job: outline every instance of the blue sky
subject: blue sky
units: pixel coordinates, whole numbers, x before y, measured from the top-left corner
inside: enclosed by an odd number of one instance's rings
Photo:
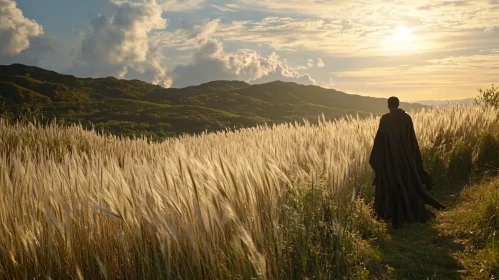
[[[350,93],[382,97],[397,95],[403,100],[452,99],[476,97],[478,88],[487,88],[493,83],[499,84],[499,0],[468,1],[464,0],[422,0],[409,2],[398,0],[381,1],[335,0],[138,0],[0,0],[0,64],[23,63],[83,77],[113,76],[128,79],[140,79],[167,87],[183,87],[217,79],[242,80],[253,83],[281,80],[332,88]]]

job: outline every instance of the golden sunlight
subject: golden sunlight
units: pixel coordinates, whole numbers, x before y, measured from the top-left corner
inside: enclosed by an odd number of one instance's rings
[[[387,37],[382,42],[381,49],[386,53],[397,55],[402,55],[408,53],[416,52],[419,48],[418,44],[415,44],[415,39],[412,33],[413,29],[404,25],[399,25],[399,26],[388,31]]]
[[[396,36],[400,41],[405,42],[409,41],[411,32],[407,27],[403,25],[398,27],[395,32],[396,34]]]

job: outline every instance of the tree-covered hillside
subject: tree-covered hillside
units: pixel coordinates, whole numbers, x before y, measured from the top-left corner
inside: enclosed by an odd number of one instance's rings
[[[334,90],[279,81],[264,84],[252,85],[239,81],[215,81],[195,86],[179,89],[173,88],[167,89],[138,80],[122,80],[111,77],[94,79],[90,78],[79,78],[21,64],[14,64],[7,66],[0,66],[0,109],[4,115],[15,117],[22,115],[42,117],[46,120],[57,118],[60,123],[80,123],[87,127],[91,126],[115,134],[129,136],[142,134],[156,138],[160,138],[187,133],[195,133],[218,130],[229,128],[254,126],[258,124],[301,121],[305,118],[314,123],[322,113],[327,120],[350,114],[358,114],[362,117],[386,112],[386,101],[381,99],[348,94]],[[420,109],[424,105],[403,103],[403,109]]]

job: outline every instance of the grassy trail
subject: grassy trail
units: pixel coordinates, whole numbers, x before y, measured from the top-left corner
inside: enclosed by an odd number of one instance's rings
[[[477,256],[469,240],[460,233],[467,231],[457,219],[459,219],[458,209],[461,202],[459,189],[444,193],[434,193],[436,197],[447,205],[447,209],[442,211],[434,211],[436,218],[427,224],[409,224],[398,230],[388,227],[386,237],[376,242],[376,246],[379,251],[380,270],[375,278],[380,279],[476,279],[469,271],[480,264],[473,260]]]

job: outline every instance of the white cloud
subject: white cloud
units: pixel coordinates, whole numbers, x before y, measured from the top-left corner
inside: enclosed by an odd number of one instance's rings
[[[308,61],[307,59],[307,67],[310,68],[314,67],[314,60],[313,59],[309,59]]]
[[[474,94],[477,88],[497,81],[499,67],[497,61],[499,38],[496,34],[499,26],[499,1],[436,0],[406,1],[396,0],[351,1],[347,0],[235,0],[230,2],[215,0],[107,0],[114,3],[114,15],[98,17],[92,21],[89,31],[82,33],[73,74],[99,77],[112,75],[124,78],[137,78],[167,86],[174,82],[176,86],[191,85],[218,79],[235,79],[257,83],[275,80],[294,81],[341,89],[348,92],[385,94],[390,91],[408,95],[420,92],[430,95],[441,90],[449,94]],[[34,64],[51,49],[44,42],[43,29],[38,23],[25,18],[12,0],[0,0],[0,63],[11,62]],[[166,18],[172,13],[198,10],[195,14],[171,16],[183,27],[167,30]],[[201,28],[196,25],[224,12],[238,12],[207,23]],[[404,24],[411,33],[405,37],[396,30]],[[240,16],[245,12],[244,20],[230,20]],[[58,64],[45,58],[41,63]],[[314,80],[306,71],[314,71]],[[71,44],[57,43],[66,47]],[[264,15],[273,16],[260,19]]]
[[[317,61],[317,67],[321,68],[325,67],[325,64],[321,58],[318,58]]]
[[[276,56],[278,63],[275,64],[275,68],[267,75],[253,81],[253,83],[265,83],[275,81],[277,80],[287,82],[294,82],[299,84],[312,85],[316,85],[317,81],[312,78],[309,74],[305,73],[300,73],[294,68],[290,67],[282,61],[280,61],[278,56]]]
[[[228,41],[261,43],[269,46],[276,50],[293,51],[309,50],[314,51],[319,51],[330,55],[353,56],[379,54],[380,44],[380,39],[391,35],[390,27],[376,26],[365,27],[355,23],[349,23],[345,21],[337,19],[332,20],[328,19],[295,19],[287,17],[269,17],[259,21],[233,21],[230,23],[221,25],[215,36],[222,38]],[[348,27],[348,31],[344,30]]]
[[[248,42],[257,43],[269,46],[275,50],[300,52],[305,50],[317,52],[330,56],[353,57],[380,56],[404,56],[424,53],[447,52],[461,50],[470,48],[470,44],[479,47],[495,47],[499,42],[499,37],[490,36],[476,29],[447,28],[414,23],[414,26],[408,26],[410,33],[406,39],[397,30],[399,26],[406,22],[402,20],[391,20],[374,22],[358,20],[346,21],[338,19],[295,19],[287,17],[270,17],[257,21],[237,21],[221,24],[214,36],[232,42]],[[475,44],[478,40],[480,45]]]
[[[308,59],[307,62],[307,67],[310,68],[314,66],[314,62],[313,59]]]
[[[229,4],[224,5],[222,6],[213,4],[210,6],[222,12],[233,12],[238,11],[237,6],[229,6]]]
[[[219,21],[215,20],[208,23],[200,29],[195,37],[198,41],[199,47],[195,53],[192,62],[187,65],[179,65],[171,73],[174,87],[182,87],[199,84],[213,80],[241,80],[249,82],[261,82],[277,80],[288,81],[293,81],[305,84],[312,84],[316,82],[307,74],[300,74],[297,70],[290,67],[274,53],[266,57],[261,55],[255,51],[247,49],[239,49],[233,52],[226,52],[223,47],[222,43],[211,37],[219,25]]]
[[[319,82],[317,85],[322,87],[325,88],[329,88],[331,89],[335,87],[336,85],[333,78],[329,78],[328,80],[323,82]]]
[[[162,4],[164,8],[165,9],[171,12],[181,12],[195,10],[201,8],[201,5],[206,1],[204,0],[161,0]]]
[[[26,18],[13,0],[0,0],[0,53],[6,55],[16,55],[29,48],[31,39],[35,37],[43,34],[43,27],[33,20]]]
[[[332,1],[310,0],[238,0],[239,4],[246,8],[260,11],[271,10],[278,14],[288,14],[298,12],[303,15],[315,16],[324,19],[331,19],[350,20],[356,23],[370,23],[374,25],[380,25],[393,24],[405,20],[407,24],[437,25],[441,27],[458,27],[470,28],[485,27],[498,22],[497,13],[499,9],[499,2],[495,0],[478,1],[466,0],[421,0],[409,2],[402,0],[382,0],[360,1],[340,0]]]
[[[74,71],[80,74],[95,76],[112,75],[124,78],[136,78],[148,81],[167,87],[171,85],[171,81],[164,66],[165,58],[159,47],[159,42],[153,37],[154,31],[163,30],[167,27],[167,20],[162,17],[163,7],[155,0],[150,0],[141,2],[124,1],[118,2],[112,2],[115,9],[115,15],[108,17],[102,15],[94,19],[89,30],[83,34],[80,58],[76,61]]]
[[[0,64],[9,65],[15,63],[19,63],[27,65],[34,65],[39,66],[40,60],[44,58],[53,53],[56,46],[58,42],[55,37],[41,35],[30,39],[30,46],[26,49],[16,55],[12,55],[0,53]]]
[[[312,68],[315,64],[318,68],[322,68],[326,65],[325,64],[321,58],[317,58],[316,62],[315,63],[313,59],[308,59],[307,62],[307,68]]]
[[[333,1],[303,0],[238,0],[239,5],[247,9],[264,12],[270,10],[278,16],[257,21],[232,22],[220,27],[218,35],[227,40],[256,42],[268,45],[277,50],[283,49],[297,51],[305,50],[320,51],[329,55],[344,56],[363,56],[388,55],[393,56],[433,52],[444,49],[448,51],[467,49],[479,39],[481,47],[491,47],[498,44],[499,37],[481,38],[484,29],[491,33],[494,29],[490,26],[499,26],[499,2],[494,0],[480,1],[454,0],[425,0],[408,2],[400,0],[394,0],[352,1],[343,0]],[[404,25],[412,31],[408,39],[396,34],[397,28]],[[297,13],[302,16],[292,18],[288,16]]]
[[[496,27],[494,26],[489,26],[491,27],[488,27],[483,31],[487,34],[493,34],[495,31]]]
[[[201,5],[206,1],[204,0],[158,0],[158,1],[165,10],[172,12],[183,12],[187,11],[196,10],[202,7]]]
[[[110,0],[110,2],[116,4],[120,5],[126,3],[148,3],[155,2],[161,9],[166,10],[170,12],[182,12],[194,10],[201,8],[201,5],[206,1],[204,0],[149,0]]]

